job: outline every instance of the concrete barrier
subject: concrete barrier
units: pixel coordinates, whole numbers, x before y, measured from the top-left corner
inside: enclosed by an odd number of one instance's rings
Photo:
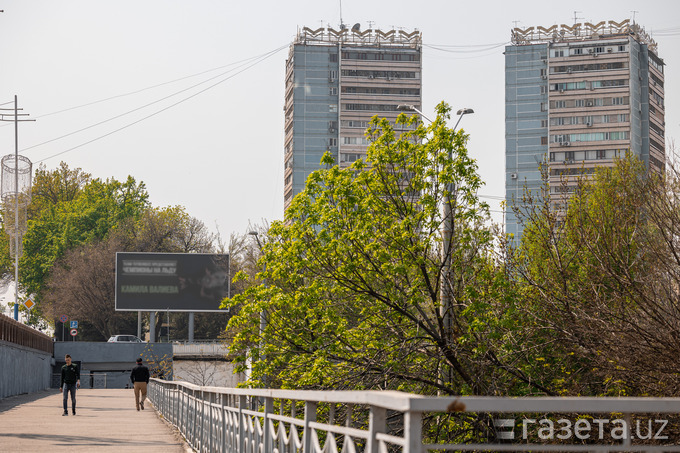
[[[96,375],[105,375],[105,388],[124,388],[130,384],[130,373],[135,364],[136,358],[142,357],[154,377],[161,376],[165,379],[172,379],[173,358],[172,345],[168,343],[117,343],[68,341],[54,343],[55,374],[59,373],[64,361],[65,354],[70,354],[74,362],[80,366],[81,376],[81,384],[86,387],[85,376]]]

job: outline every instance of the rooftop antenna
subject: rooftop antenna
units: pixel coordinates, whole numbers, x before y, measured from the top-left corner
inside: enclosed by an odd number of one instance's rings
[[[578,12],[579,13],[582,13],[582,11],[574,11],[574,26],[578,21],[579,19],[583,19],[583,17],[577,17]]]
[[[375,24],[375,21],[371,21],[369,20],[367,21],[368,23],[368,28],[371,29],[373,28],[373,24]]]
[[[342,0],[339,0],[340,16],[340,29],[342,30],[346,28],[343,21],[342,16]]]
[[[518,24],[522,21],[515,20],[511,22],[513,23],[513,28],[517,28]]]
[[[635,22],[635,16],[638,11],[633,10],[632,12],[631,10],[632,16],[633,14],[632,21],[634,25]]]

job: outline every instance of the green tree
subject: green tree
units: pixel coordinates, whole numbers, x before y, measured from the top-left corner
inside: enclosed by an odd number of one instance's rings
[[[83,189],[92,179],[90,174],[85,172],[81,168],[70,169],[66,163],[62,161],[58,168],[51,171],[47,170],[45,165],[41,164],[36,170],[33,178],[31,203],[28,210],[28,219],[35,219],[40,217],[41,212],[45,210],[54,208],[61,203],[66,203],[75,200],[80,194]]]
[[[88,323],[92,328],[89,340],[104,340],[114,334],[135,333],[137,328],[137,313],[116,312],[114,303],[115,287],[115,254],[122,251],[178,253],[208,253],[212,251],[214,237],[200,221],[189,216],[182,207],[153,208],[149,207],[135,216],[121,218],[102,240],[85,241],[80,245],[69,249],[52,265],[47,279],[44,301],[47,313],[55,319],[61,314],[66,313]],[[156,333],[158,338],[166,314],[157,312]],[[214,323],[204,322],[201,329],[214,328]],[[227,319],[222,318],[219,330],[223,330]],[[173,319],[184,319],[179,315],[173,314]]]
[[[387,120],[374,118],[366,134],[370,141],[366,162],[360,160],[342,170],[327,155],[322,162],[327,168],[310,174],[304,191],[294,199],[283,222],[273,222],[263,249],[261,283],[230,299],[228,305],[239,310],[229,323],[234,351],[244,367],[248,358],[253,361],[252,384],[293,388],[396,389],[428,394],[490,394],[506,392],[509,386],[541,387],[506,357],[512,352],[502,334],[513,322],[513,290],[493,257],[493,231],[487,226],[488,208],[476,195],[482,183],[465,148],[467,136],[446,126],[450,108],[445,103],[439,104],[437,119],[428,127],[401,114],[393,127]],[[450,287],[454,300],[446,307],[440,307],[440,287]],[[453,226],[450,244],[443,244],[441,232],[446,225]],[[441,204],[450,203],[452,218],[443,218]],[[452,271],[445,274],[446,256],[450,257]],[[260,333],[260,314],[266,314],[266,324]],[[453,320],[448,327],[445,318]]]
[[[666,175],[651,174],[634,155],[616,160],[614,168],[599,168],[592,178],[580,177],[564,214],[551,210],[549,198],[534,204],[525,214],[527,220],[521,244],[513,253],[513,271],[525,289],[526,314],[543,327],[541,335],[553,347],[544,349],[546,358],[570,357],[568,369],[570,376],[555,376],[564,394],[594,394],[675,395],[680,390],[679,369],[676,358],[680,352],[680,313],[677,302],[680,285],[680,251],[677,239],[680,235],[680,179],[676,168],[671,165]]]
[[[91,180],[79,170],[70,171],[63,165],[53,172],[38,171],[36,177],[36,189],[38,194],[35,199],[35,205],[29,206],[29,211],[33,217],[28,221],[28,228],[23,241],[23,255],[20,261],[20,283],[26,293],[35,295],[37,304],[36,316],[40,314],[41,301],[44,296],[45,283],[54,264],[66,251],[88,243],[95,243],[106,238],[110,231],[129,219],[138,218],[148,206],[148,195],[143,183],[138,183],[130,176],[124,183],[113,179],[105,181],[98,179]]]
[[[50,171],[42,164],[37,168],[33,177],[31,202],[27,209],[27,219],[32,220],[40,217],[41,212],[55,208],[59,203],[71,201],[77,197],[81,190],[90,180],[90,175],[79,169],[72,170],[62,161],[57,169]],[[14,261],[10,256],[9,243],[10,239],[4,227],[6,220],[14,222],[13,211],[2,210],[2,228],[0,232],[0,279],[3,286],[14,280]],[[12,219],[4,219],[7,214]]]

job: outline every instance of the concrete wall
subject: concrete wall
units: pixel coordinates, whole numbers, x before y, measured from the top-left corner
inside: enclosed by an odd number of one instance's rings
[[[114,388],[124,388],[130,383],[129,376],[137,358],[142,357],[145,363],[153,373],[156,364],[160,362],[166,362],[167,368],[162,370],[164,379],[172,379],[172,362],[173,356],[172,345],[168,343],[115,343],[93,342],[67,342],[55,342],[54,355],[56,362],[53,372],[57,375],[64,362],[64,354],[70,354],[73,361],[80,365],[81,373],[81,385],[87,387],[93,382],[97,387]],[[89,379],[90,372],[97,378]],[[58,387],[58,378],[53,386]]]
[[[21,394],[36,392],[50,388],[52,368],[54,361],[50,354],[11,343],[0,341],[0,398]]]

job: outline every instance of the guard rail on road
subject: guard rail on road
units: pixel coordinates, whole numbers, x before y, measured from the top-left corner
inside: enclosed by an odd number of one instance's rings
[[[192,356],[199,356],[222,357],[227,356],[229,352],[229,346],[222,342],[172,342],[173,352],[173,356],[177,357]]]

